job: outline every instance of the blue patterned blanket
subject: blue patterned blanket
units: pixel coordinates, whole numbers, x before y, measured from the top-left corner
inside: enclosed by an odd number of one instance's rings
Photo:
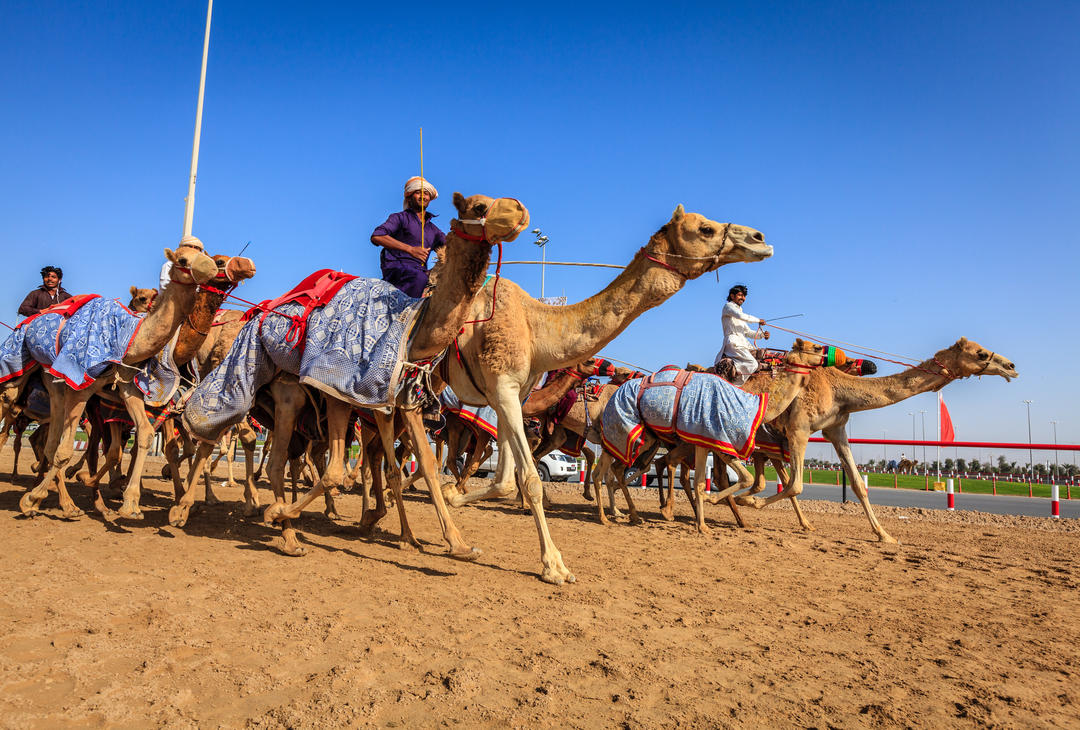
[[[393,405],[401,382],[408,337],[425,301],[408,296],[389,283],[376,279],[356,278],[345,284],[325,305],[314,309],[307,319],[303,349],[289,334],[294,325],[291,316],[304,312],[301,304],[286,304],[272,310],[289,316],[255,317],[243,327],[222,363],[195,387],[184,407],[183,421],[193,436],[213,442],[229,427],[241,421],[251,408],[256,392],[282,370],[298,376],[300,381],[359,407],[386,408]]]
[[[622,384],[606,405],[602,419],[604,447],[625,464],[632,464],[639,455],[644,439],[644,430],[648,429],[669,440],[677,439],[745,459],[754,448],[755,433],[762,421],[769,395],[755,395],[742,390],[715,374],[690,372],[678,402],[678,413],[674,413],[676,388],[672,386],[641,387],[647,379],[634,379]],[[672,383],[684,371],[669,365],[651,376],[652,383]]]
[[[480,407],[463,404],[448,385],[439,395],[440,403],[444,411],[454,414],[474,427],[485,431],[494,438],[498,437],[497,418],[495,410],[489,406]]]
[[[121,362],[144,319],[143,315],[135,314],[117,300],[98,297],[85,302],[68,318],[58,313],[43,313],[16,329],[0,346],[0,383],[16,377],[37,364],[43,366],[49,374],[62,379],[73,389],[85,389],[112,365]],[[178,385],[178,379],[171,377],[153,357],[140,366],[135,378],[136,385],[152,400],[167,400]]]

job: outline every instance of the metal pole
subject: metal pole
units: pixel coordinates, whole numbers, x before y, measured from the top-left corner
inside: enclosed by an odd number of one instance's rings
[[[1054,482],[1058,482],[1058,472],[1059,468],[1058,459],[1058,452],[1056,448],[1055,449],[1054,472]],[[1053,429],[1055,447],[1057,447],[1058,444],[1056,430],[1057,420],[1051,420],[1050,423]]]
[[[888,462],[887,455],[887,445],[883,443],[883,460],[886,466]],[[883,442],[886,438],[887,432],[888,431],[883,429],[883,438],[882,436]],[[884,470],[884,465],[883,468]]]
[[[188,190],[185,200],[185,211],[183,231],[183,237],[191,237],[192,231],[194,198],[200,139],[207,62],[213,0],[208,0],[208,6],[204,40],[194,135]]]
[[[1031,400],[1024,400],[1023,402],[1027,408],[1027,419],[1029,442],[1029,471],[1028,478],[1030,483],[1033,476],[1033,459],[1031,446],[1032,440],[1031,433],[1030,410],[1030,406],[1033,401]]]
[[[926,441],[925,430],[925,409],[920,411],[921,416],[921,420],[922,428],[921,427],[922,440]],[[923,453],[924,473],[928,472],[927,471],[926,457],[925,444],[923,447]]]
[[[912,436],[913,460],[916,455],[916,448],[914,444],[916,440],[915,412],[909,412],[908,415],[912,417]],[[912,467],[911,473],[914,474],[917,472]]]
[[[546,241],[545,244],[541,245],[542,258],[541,269],[541,298],[544,298],[545,286],[546,262]]]

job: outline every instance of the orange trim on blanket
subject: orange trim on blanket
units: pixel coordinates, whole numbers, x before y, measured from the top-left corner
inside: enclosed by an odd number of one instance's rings
[[[456,416],[471,426],[484,431],[494,438],[498,437],[497,427],[472,412],[462,409],[446,409],[447,412]]]
[[[625,451],[620,451],[620,449],[609,441],[606,436],[602,437],[603,445],[609,452],[627,466],[635,461],[640,451],[640,445],[643,440],[642,432],[644,431],[644,426],[638,423],[629,433],[627,437]]]

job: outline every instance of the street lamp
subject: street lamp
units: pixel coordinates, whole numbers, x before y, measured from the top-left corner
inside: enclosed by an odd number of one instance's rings
[[[924,409],[920,411],[921,416],[922,428],[921,432],[922,434],[922,440],[925,441],[925,415],[926,411]],[[927,467],[925,444],[923,446],[923,455],[924,473],[926,473]]]
[[[886,465],[888,461],[887,456],[887,444],[883,444],[883,460]],[[886,438],[887,430],[883,429],[883,442]]]
[[[1029,448],[1029,484],[1033,475],[1033,461],[1031,444],[1032,445],[1031,427],[1030,416],[1030,406],[1033,401],[1031,400],[1024,400],[1023,402],[1027,408],[1027,417]]]
[[[914,443],[916,439],[915,412],[909,412],[907,415],[911,416],[912,420],[912,438],[913,460],[916,454],[916,448]],[[914,469],[912,471],[914,474]]]
[[[536,228],[531,231],[535,236],[534,244],[541,248],[542,257],[541,280],[541,288],[540,292],[541,300],[544,296],[546,260],[546,245],[549,239],[545,234],[544,236],[539,228]]]
[[[1051,420],[1050,423],[1052,425],[1055,447],[1054,474],[1054,482],[1058,482],[1058,459],[1056,426],[1059,421]]]

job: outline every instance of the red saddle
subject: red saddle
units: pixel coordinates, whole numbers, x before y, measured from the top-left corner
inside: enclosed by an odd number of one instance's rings
[[[69,318],[79,309],[84,305],[93,299],[100,298],[100,294],[82,294],[73,296],[69,299],[42,310],[35,314],[28,317],[17,324],[15,329],[19,328],[42,315],[49,314],[61,314],[65,319]]]
[[[251,320],[258,312],[262,312],[260,319],[260,328],[267,315],[280,306],[292,303],[299,304],[304,307],[304,311],[296,315],[288,315],[273,311],[273,315],[287,317],[293,321],[286,335],[286,342],[295,342],[294,348],[298,347],[303,351],[306,329],[307,318],[314,309],[328,303],[346,283],[358,277],[329,269],[324,269],[314,272],[288,292],[275,299],[264,301],[248,310],[241,319],[245,322]]]

